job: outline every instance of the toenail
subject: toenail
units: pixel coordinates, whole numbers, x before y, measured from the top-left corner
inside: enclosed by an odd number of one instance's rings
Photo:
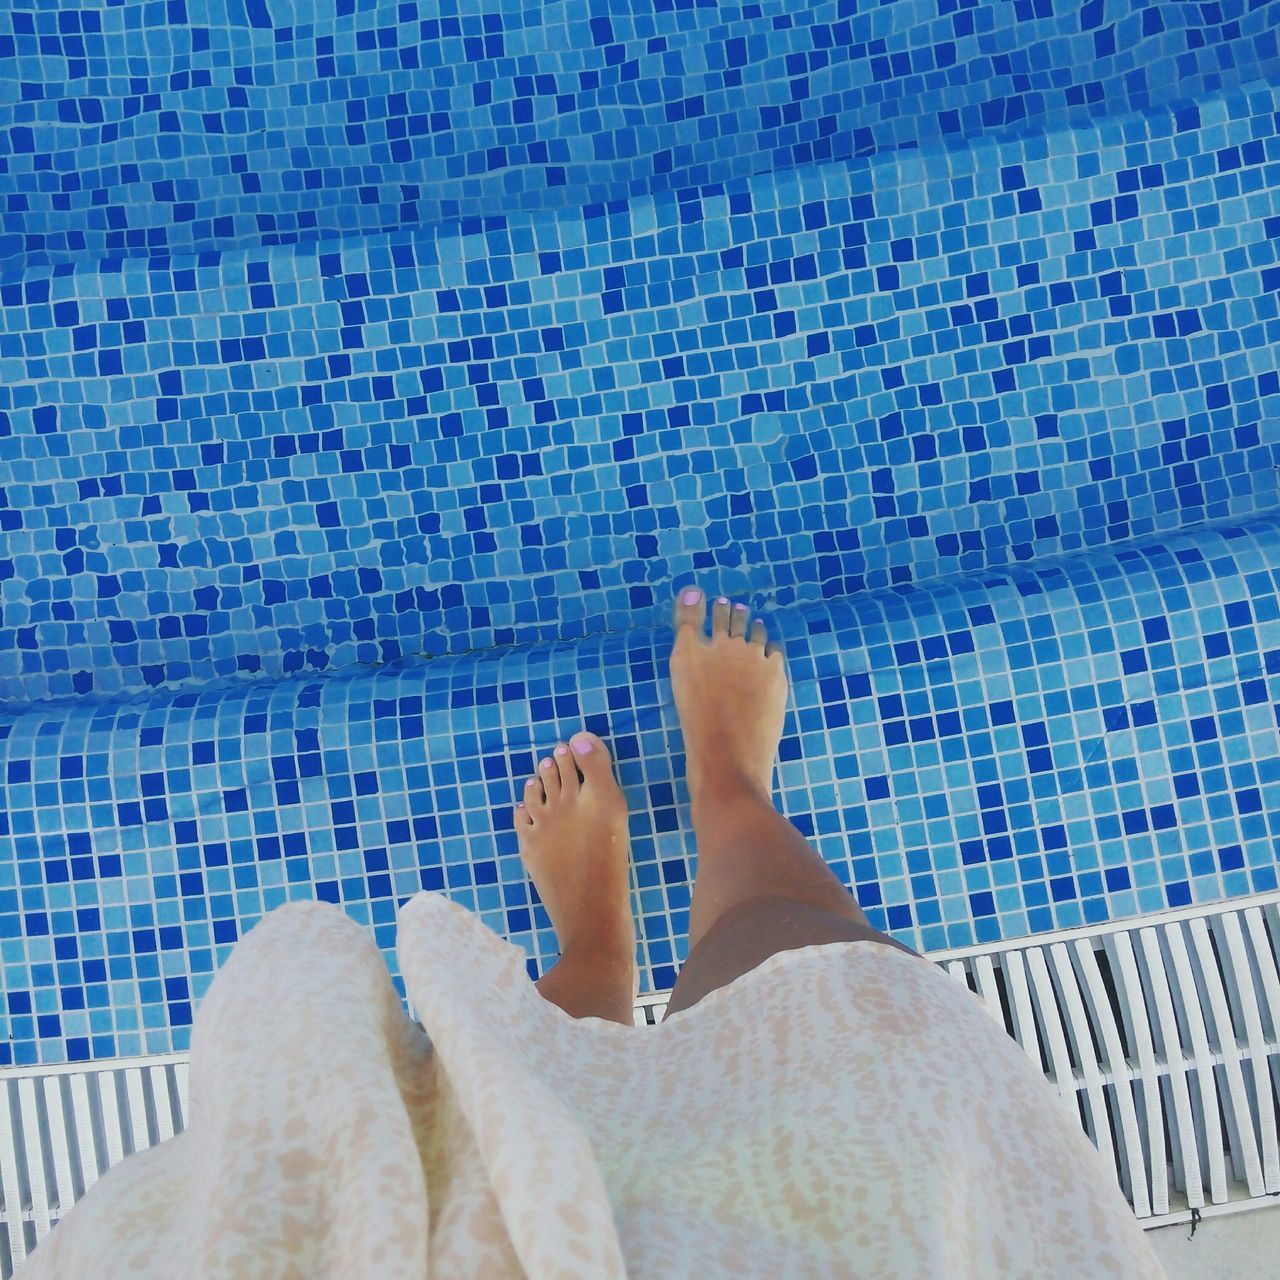
[[[537,785],[537,778],[530,778],[526,783],[526,787],[533,787]]]
[[[746,611],[748,607],[745,603],[738,603],[733,606],[735,610],[742,611]]]
[[[729,605],[729,600],[725,597],[719,597],[717,600],[717,604],[724,605]]]
[[[683,604],[688,606],[696,605],[701,598],[701,591],[697,589],[685,590],[682,599]]]
[[[590,739],[585,737],[579,737],[571,740],[574,751],[580,754],[587,754],[593,749],[593,745]]]
[[[544,758],[540,763],[540,767],[543,769],[551,769],[553,761],[549,758]]]
[[[568,754],[568,747],[561,745],[555,748],[555,756],[564,756]]]
[[[519,801],[521,802],[517,802],[516,809],[522,809],[525,807],[523,801]]]

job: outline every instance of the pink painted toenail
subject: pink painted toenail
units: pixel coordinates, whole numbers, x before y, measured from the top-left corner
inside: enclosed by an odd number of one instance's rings
[[[545,758],[540,763],[540,767],[545,770],[546,769],[551,769],[553,761],[549,758]]]
[[[575,752],[582,755],[589,753],[594,748],[590,738],[581,737],[570,740]]]
[[[701,598],[701,591],[697,589],[691,589],[685,591],[682,598],[682,603],[687,606],[692,606],[697,604]]]
[[[522,809],[525,807],[523,801],[517,803],[516,808],[518,809]]]
[[[748,607],[746,604],[738,603],[733,606],[735,610],[742,611],[747,611]]]
[[[555,755],[561,757],[568,754],[568,748],[562,745],[555,748]]]
[[[719,597],[717,600],[717,604],[724,605],[729,605],[729,600],[725,597]]]

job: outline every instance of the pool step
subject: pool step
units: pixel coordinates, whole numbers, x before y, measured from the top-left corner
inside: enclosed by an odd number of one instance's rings
[[[396,905],[418,889],[443,890],[525,950],[539,972],[558,954],[548,918],[530,890],[511,827],[511,806],[540,753],[584,725],[608,739],[631,810],[633,889],[645,991],[669,988],[684,953],[695,849],[684,781],[683,748],[666,674],[671,631],[634,628],[607,636],[298,678],[239,682],[71,705],[37,704],[0,718],[0,804],[10,826],[0,845],[0,938],[12,951],[0,1024],[0,1065],[97,1059],[185,1048],[191,1009],[236,940],[268,910],[294,897],[329,899],[370,929],[392,965]],[[792,694],[776,781],[779,802],[881,928],[929,953],[1275,889],[1276,778],[1280,775],[1280,515],[1030,565],[811,605],[770,619],[788,657]]]
[[[1280,1191],[1280,1147],[1277,1127],[1280,1081],[1280,892],[1237,901],[1225,908],[1186,911],[1039,937],[1034,941],[930,957],[973,992],[1051,1082],[1110,1164],[1143,1226],[1153,1227],[1201,1216],[1267,1206]],[[79,1067],[37,1068],[0,1073],[0,1280],[4,1279],[102,1174],[128,1154],[155,1145],[187,1127],[188,1112],[186,1055],[169,1055]],[[662,1018],[669,992],[642,998],[635,1007],[636,1026],[652,1026]]]

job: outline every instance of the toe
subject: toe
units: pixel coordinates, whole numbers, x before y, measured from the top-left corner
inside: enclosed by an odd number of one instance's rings
[[[764,646],[767,641],[767,631],[765,625],[758,617],[751,625],[750,634],[750,642],[755,645]]]
[[[677,595],[674,613],[674,624],[678,634],[685,627],[692,628],[701,637],[705,632],[706,610],[706,596],[698,587],[689,587],[684,589]]]
[[[750,618],[750,609],[745,603],[735,603],[732,607],[730,619],[730,635],[741,638],[746,635]]]
[[[552,804],[559,799],[561,792],[560,774],[553,758],[549,756],[542,759],[539,764],[538,774],[545,790],[548,804]]]
[[[539,777],[535,776],[526,781],[523,799],[523,805],[531,823],[545,810],[546,796],[542,781]]]
[[[561,743],[556,746],[553,755],[557,768],[562,796],[576,795],[580,784],[579,774],[572,755],[567,745]]]
[[[518,830],[532,826],[533,818],[529,805],[522,800],[515,805],[513,815],[514,826]]]
[[[574,758],[582,773],[585,785],[606,780],[612,780],[610,755],[607,748],[602,740],[594,734],[584,731],[573,736],[570,741]]]
[[[712,613],[712,636],[729,635],[731,603],[727,597],[718,597],[714,603]]]

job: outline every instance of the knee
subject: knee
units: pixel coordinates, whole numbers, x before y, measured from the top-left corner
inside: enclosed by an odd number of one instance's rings
[[[376,951],[372,940],[364,929],[335,905],[317,900],[306,899],[289,902],[267,913],[243,935],[233,954],[272,952],[272,960],[288,964],[293,957],[312,954],[318,949],[343,951],[367,949]]]
[[[273,910],[245,933],[215,977],[197,1014],[196,1029],[221,1015],[278,1006],[280,1017],[298,1007],[327,1002],[331,992],[347,990],[354,983],[368,990],[391,985],[384,960],[368,932],[334,905],[315,901],[296,901]]]

